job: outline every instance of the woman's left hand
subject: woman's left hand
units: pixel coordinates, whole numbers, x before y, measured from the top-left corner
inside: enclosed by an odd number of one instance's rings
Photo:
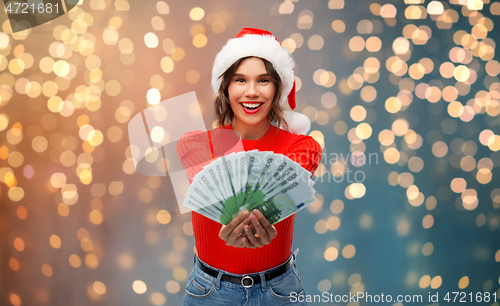
[[[256,234],[252,233],[252,230],[249,225],[245,225],[244,228],[246,236],[242,238],[243,245],[248,248],[255,248],[270,244],[271,240],[277,236],[277,232],[274,226],[269,223],[269,222],[259,210],[254,209],[253,213],[248,217],[249,221],[253,225],[255,233]]]

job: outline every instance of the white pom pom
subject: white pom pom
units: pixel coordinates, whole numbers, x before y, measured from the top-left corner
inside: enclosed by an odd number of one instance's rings
[[[294,134],[307,134],[309,131],[311,126],[311,122],[307,116],[301,113],[296,112],[292,111],[284,111],[284,118],[286,121],[288,125],[288,127],[287,131]],[[284,129],[286,129],[283,127],[279,127]]]

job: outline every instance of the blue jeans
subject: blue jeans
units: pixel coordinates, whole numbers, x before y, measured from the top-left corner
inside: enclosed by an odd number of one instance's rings
[[[202,264],[219,272],[217,279],[209,275],[204,272],[195,264],[191,274],[189,277],[182,304],[184,306],[216,305],[220,306],[227,305],[233,306],[238,305],[252,306],[259,305],[270,305],[274,306],[287,305],[307,305],[306,302],[299,303],[297,297],[304,294],[304,289],[295,265],[295,260],[291,267],[283,274],[266,282],[263,274],[276,268],[274,268],[254,274],[248,274],[254,276],[259,275],[262,281],[247,289],[240,284],[220,280],[223,273],[235,276],[244,276],[228,273],[223,271],[209,266],[197,258]],[[294,252],[290,255],[295,257]],[[300,300],[304,300],[302,296]]]

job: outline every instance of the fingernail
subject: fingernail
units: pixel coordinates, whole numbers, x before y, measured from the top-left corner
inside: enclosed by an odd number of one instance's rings
[[[244,217],[248,217],[249,216],[249,212],[248,211],[244,211],[243,214]]]
[[[248,232],[249,231],[249,227],[246,226],[244,229],[246,229],[244,230]]]
[[[257,220],[255,216],[251,215],[253,216],[250,216],[250,219],[252,222]]]
[[[256,215],[260,214],[260,211],[258,209],[254,209],[253,214],[257,214]]]

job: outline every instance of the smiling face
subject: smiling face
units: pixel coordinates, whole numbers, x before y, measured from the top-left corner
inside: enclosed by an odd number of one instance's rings
[[[275,93],[275,85],[266,71],[266,67],[262,59],[251,57],[246,59],[239,65],[229,83],[228,90],[228,96],[231,108],[235,116],[235,120],[243,124],[253,126],[265,124],[269,124],[268,114],[271,109]]]

